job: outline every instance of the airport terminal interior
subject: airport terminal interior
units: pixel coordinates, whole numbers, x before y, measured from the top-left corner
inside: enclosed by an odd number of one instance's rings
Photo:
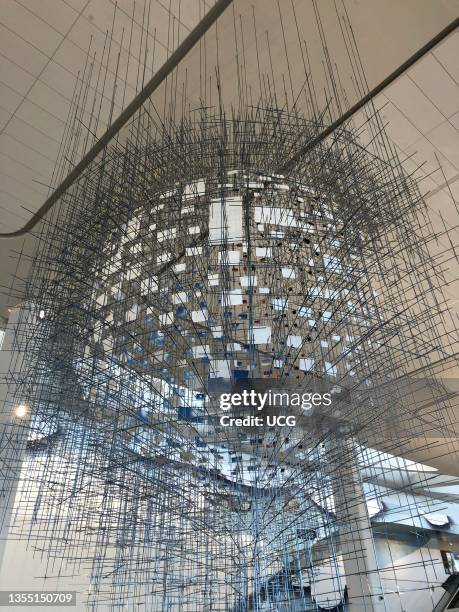
[[[41,606],[82,611],[209,612],[436,612],[459,609],[459,60],[459,0],[0,0],[0,606],[19,611]]]

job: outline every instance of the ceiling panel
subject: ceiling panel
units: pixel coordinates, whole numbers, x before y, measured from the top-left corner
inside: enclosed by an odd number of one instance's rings
[[[46,55],[51,55],[59,43],[62,39],[62,35],[52,27],[43,19],[34,14],[23,6],[16,0],[2,0],[1,22],[3,26],[11,32],[38,49]],[[58,10],[56,6],[54,12]]]
[[[17,229],[16,211],[25,206],[31,211],[37,210],[46,198],[47,188],[37,188],[36,180],[51,185],[55,164],[67,121],[75,111],[72,100],[80,88],[82,74],[93,73],[92,85],[87,92],[82,121],[99,136],[108,126],[114,89],[115,73],[118,68],[118,82],[127,76],[126,86],[117,88],[113,106],[113,116],[117,116],[156,69],[162,64],[179,41],[196,25],[197,21],[213,2],[195,1],[191,3],[172,3],[169,14],[169,2],[121,0],[118,4],[110,0],[28,0],[3,0],[0,18],[0,95],[0,172],[9,176],[0,193],[0,210],[12,212],[1,216],[0,224],[5,231]],[[93,107],[98,117],[98,123],[88,115]],[[142,65],[137,69],[139,57]]]
[[[451,34],[443,44],[435,49],[433,53],[437,60],[441,63],[444,68],[455,81],[457,83],[459,83],[459,63],[458,58],[459,34],[457,31],[455,33]],[[455,0],[452,4],[455,6],[456,16],[459,11],[458,4]]]
[[[448,160],[456,169],[459,173],[459,132],[449,121],[445,121],[434,129],[427,135],[429,141]]]
[[[442,114],[408,76],[404,75],[391,85],[385,89],[385,95],[395,106],[419,132],[419,134],[425,133],[437,126],[445,119]]]
[[[415,65],[408,73],[409,77],[415,82],[418,87],[428,98],[443,115],[446,119],[457,111],[457,102],[459,98],[459,86],[443,67],[441,63],[436,59],[435,53],[430,53]]]

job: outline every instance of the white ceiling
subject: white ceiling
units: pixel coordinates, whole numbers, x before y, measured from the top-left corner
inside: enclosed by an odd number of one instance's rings
[[[75,90],[80,88],[79,72],[89,68],[94,55],[94,75],[103,65],[97,89],[96,111],[102,97],[100,119],[96,132],[99,136],[107,127],[111,106],[115,73],[118,68],[118,81],[127,75],[125,88],[118,88],[115,94],[113,113],[115,118],[141,87],[142,81],[147,81],[196,24],[213,1],[195,0],[184,2],[177,0],[118,1],[115,12],[115,0],[2,0],[0,15],[0,189],[1,231],[11,231],[20,227],[46,199],[49,185],[58,185],[58,177],[53,174],[69,113],[73,110],[71,103]],[[91,108],[95,93],[93,89],[87,93],[86,108]],[[89,125],[88,112],[83,115]],[[107,55],[109,59],[106,79]]]
[[[115,0],[15,0],[1,0],[0,22],[0,231],[12,231],[22,226],[43,203],[49,193],[48,185],[57,185],[68,168],[55,169],[67,120],[76,109],[71,97],[80,90],[79,70],[102,70],[98,85],[87,92],[82,121],[98,136],[107,128],[113,99],[115,117],[197,23],[214,0],[137,0],[133,19],[134,0],[119,0],[115,11]],[[457,218],[450,190],[457,201],[459,191],[459,33],[452,34],[377,97],[375,104],[380,108],[390,139],[405,158],[404,164],[409,172],[415,169],[428,204],[441,227],[444,222],[455,227]],[[459,0],[364,0],[345,0],[370,87],[375,86],[459,14]],[[7,304],[15,302],[15,294],[8,298],[8,287],[21,285],[14,277],[17,251],[23,249],[23,240],[0,240],[0,307],[3,315]],[[277,16],[259,10],[261,22],[273,35],[276,44],[283,45]],[[320,5],[324,26],[333,44],[336,26],[327,10],[334,2],[324,0]],[[458,294],[456,268],[451,268],[449,295],[452,306]],[[312,1],[295,1],[297,11],[305,11],[302,17],[305,28]],[[90,115],[92,100],[96,101],[94,115],[101,111],[97,127]],[[119,80],[126,83],[112,94],[116,70]],[[287,38],[292,27],[286,11],[285,24]],[[274,62],[280,61],[281,52],[273,49]],[[106,31],[111,31],[114,22],[113,35],[107,38]],[[75,151],[74,162],[82,157]],[[239,9],[246,6],[238,0]]]
[[[386,132],[399,153],[403,165],[408,173],[414,173],[426,204],[430,211],[433,232],[443,233],[446,228],[450,236],[445,235],[429,244],[429,251],[441,261],[449,259],[445,267],[445,277],[449,284],[443,288],[451,314],[456,320],[459,312],[459,260],[455,259],[450,246],[455,246],[459,258],[459,229],[458,222],[459,200],[459,62],[459,33],[455,31],[388,87],[374,101],[375,107],[380,109],[380,115],[386,127]],[[355,124],[364,123],[363,112],[355,116]],[[369,139],[370,135],[362,132],[362,140]]]
[[[458,197],[459,163],[459,64],[457,60],[459,56],[459,33],[455,32],[425,56],[402,76],[384,90],[376,99],[376,106],[383,109],[381,113],[382,118],[387,125],[386,131],[399,150],[407,156],[413,156],[405,164],[409,170],[423,163],[420,174],[423,178],[419,185],[424,193],[431,192],[427,199],[438,199],[439,189],[445,186],[445,178]]]

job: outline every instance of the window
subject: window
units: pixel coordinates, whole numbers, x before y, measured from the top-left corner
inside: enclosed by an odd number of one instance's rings
[[[444,568],[446,574],[459,574],[459,557],[458,553],[451,551],[441,551],[440,550]]]

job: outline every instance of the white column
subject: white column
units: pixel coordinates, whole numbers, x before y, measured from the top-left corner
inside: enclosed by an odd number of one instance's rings
[[[339,545],[343,560],[349,600],[349,612],[389,612],[385,599],[376,556],[370,519],[367,510],[365,496],[362,488],[356,460],[356,449],[353,440],[343,439],[332,442],[329,448],[329,464],[339,535]]]

